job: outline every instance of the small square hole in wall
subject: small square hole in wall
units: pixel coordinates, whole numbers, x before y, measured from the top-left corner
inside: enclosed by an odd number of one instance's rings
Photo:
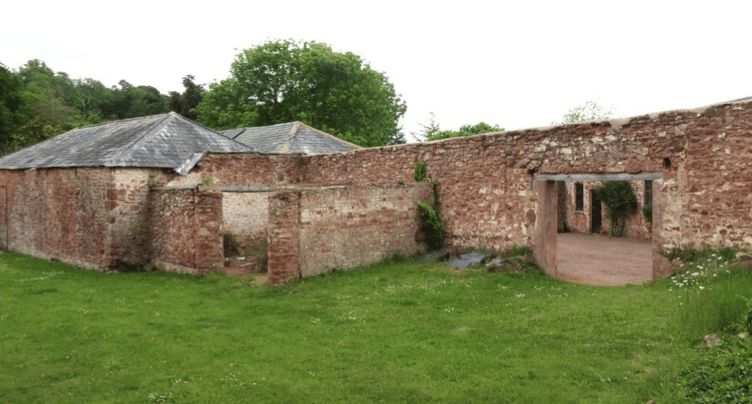
[[[666,157],[664,158],[663,159],[663,167],[666,169],[670,169],[671,167],[671,163],[670,158]]]

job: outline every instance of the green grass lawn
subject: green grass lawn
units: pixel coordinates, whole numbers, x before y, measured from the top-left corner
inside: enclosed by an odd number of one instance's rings
[[[687,340],[674,337],[677,301],[669,280],[639,286],[601,287],[567,283],[538,274],[493,274],[477,269],[453,275],[446,263],[423,265],[411,260],[312,278],[277,288],[255,286],[252,280],[216,274],[204,277],[159,273],[99,273],[10,253],[0,253],[0,403],[161,402],[311,402],[399,402],[638,403],[660,394],[694,349]]]

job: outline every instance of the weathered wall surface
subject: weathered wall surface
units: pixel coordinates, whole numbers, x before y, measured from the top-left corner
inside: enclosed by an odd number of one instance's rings
[[[447,141],[360,150],[344,154],[303,156],[306,166],[302,182],[332,185],[341,184],[363,186],[371,185],[394,186],[401,184],[414,185],[413,174],[415,166],[419,161],[426,161],[430,178],[438,181],[442,216],[447,234],[447,241],[455,247],[472,247],[483,246],[487,248],[501,250],[517,245],[527,244],[526,217],[534,216],[536,196],[531,190],[532,178],[524,168],[516,168],[505,159],[509,146],[504,140],[504,134],[455,139]]]
[[[565,212],[567,228],[571,231],[583,233],[591,233],[593,217],[592,216],[592,190],[603,182],[600,181],[580,181],[579,183],[583,184],[583,210],[576,210],[576,197],[575,186],[576,182],[566,182],[566,208]],[[635,181],[629,181],[638,203],[638,211],[628,217],[625,227],[625,232],[624,237],[640,239],[651,239],[652,233],[652,226],[645,220],[641,210],[644,205],[645,191],[645,180],[637,180]],[[605,204],[601,203],[601,221],[602,225],[600,234],[608,234],[609,225],[609,221],[606,215],[606,209]]]
[[[154,169],[123,168],[114,170],[111,176],[113,180],[106,192],[105,196],[108,213],[108,227],[110,242],[110,249],[109,253],[114,263],[118,261],[131,264],[144,264],[150,259],[150,219],[151,215],[150,198],[150,192],[156,182],[162,182],[165,175],[162,170]]]
[[[543,224],[538,193],[533,191],[534,174],[658,173],[662,179],[656,182],[654,196],[657,200],[653,237],[658,249],[678,246],[752,244],[752,102],[738,102],[689,111],[675,111],[623,119],[490,134],[435,142],[358,150],[346,153],[304,156],[241,154],[208,154],[185,177],[162,169],[86,168],[0,171],[0,196],[6,195],[6,213],[0,213],[0,239],[9,249],[44,258],[54,258],[83,267],[107,268],[120,260],[137,264],[153,256],[153,217],[158,213],[149,201],[156,187],[193,187],[204,182],[223,187],[263,185],[272,190],[293,184],[318,186],[347,185],[354,189],[375,186],[387,189],[416,185],[412,177],[417,162],[426,161],[430,178],[437,181],[449,246],[460,248],[476,246],[500,251],[520,244],[536,247],[533,235]],[[197,196],[195,249],[203,251],[194,259],[194,268],[214,265],[221,256],[222,193],[212,192]],[[289,221],[288,229],[306,232],[316,227],[284,215],[310,205],[310,211],[338,203],[333,198],[287,190],[269,200],[267,223]],[[287,255],[281,245],[292,248],[294,236],[282,232],[269,240],[279,242],[269,250],[284,260]],[[322,216],[322,226],[348,217]],[[361,222],[358,226],[369,231],[371,223]],[[287,206],[297,197],[298,208]],[[281,263],[288,269],[299,264]],[[344,226],[357,227],[345,220]]]
[[[186,273],[205,273],[223,266],[222,236],[222,193],[217,191],[190,189],[164,189],[151,192],[150,202],[151,214],[148,221],[149,225],[150,259],[159,267],[165,270]]]
[[[300,155],[262,155],[253,153],[245,154],[235,153],[237,154],[206,154],[186,176],[173,176],[166,185],[171,187],[186,186],[193,186],[206,182],[212,185],[272,185],[295,184],[300,182],[302,160]]]
[[[268,212],[269,206],[268,199],[272,192],[223,192],[223,231],[231,233],[244,239],[249,239],[250,242],[265,240],[267,236]]]
[[[377,262],[396,253],[411,255],[423,248],[415,239],[418,229],[417,206],[418,202],[430,202],[431,198],[429,187],[425,184],[420,186],[374,187],[339,187],[301,190],[300,207],[300,272],[303,277],[311,276],[327,272],[333,268],[348,269]]]
[[[0,233],[5,233],[8,249],[45,259],[55,259],[81,267],[92,268],[105,267],[109,265],[108,211],[106,205],[106,191],[112,183],[112,173],[107,169],[78,168],[74,169],[9,170],[0,170],[0,184],[5,190],[4,195],[7,200],[6,209],[0,216]]]
[[[151,246],[150,257],[157,266],[169,271],[185,273],[195,273],[195,266],[196,254],[195,250],[194,229],[196,221],[195,198],[196,191],[192,189],[183,189],[181,190],[166,190],[154,192],[151,198],[151,208],[153,213],[150,219]]]
[[[300,278],[300,191],[292,189],[283,189],[272,194],[269,199],[268,231],[269,236],[268,257],[268,281],[273,284],[277,284]]]
[[[680,226],[682,239],[695,244],[723,245],[740,244],[748,246],[752,244],[752,169],[752,102],[734,104],[708,110],[696,120],[686,147],[686,164],[677,168],[677,174],[664,188],[675,189],[681,193],[681,197],[668,201],[669,206],[676,208],[682,203],[677,222]]]
[[[664,200],[661,222],[656,224],[662,247],[710,244],[752,243],[752,217],[750,212],[752,175],[749,169],[752,161],[752,102],[739,102],[690,111],[674,111],[619,120],[574,124],[548,128],[514,131],[433,142],[360,150],[341,154],[304,156],[302,183],[328,185],[391,185],[412,183],[412,174],[417,161],[427,161],[429,176],[439,181],[443,217],[451,244],[458,247],[482,247],[504,249],[514,245],[531,244],[531,226],[536,226],[538,197],[531,192],[533,173],[552,174],[661,173],[663,178],[659,192]]]

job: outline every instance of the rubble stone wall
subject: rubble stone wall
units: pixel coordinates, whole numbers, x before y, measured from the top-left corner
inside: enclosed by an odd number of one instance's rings
[[[206,273],[223,265],[222,230],[222,193],[217,191],[194,189],[167,189],[163,190],[154,190],[151,194],[150,202],[151,214],[148,220],[149,226],[150,260],[163,270],[185,273]]]
[[[231,233],[241,239],[242,242],[251,243],[266,241],[267,236],[268,214],[269,204],[268,199],[272,192],[223,192],[223,231]]]
[[[300,182],[302,160],[300,155],[265,155],[252,153],[215,154],[209,153],[204,156],[190,171],[187,175],[181,176],[176,174],[170,178],[166,185],[171,187],[188,186],[195,186],[199,184],[212,185],[273,185],[296,184]]]
[[[418,229],[417,203],[431,201],[429,186],[424,184],[420,186],[374,187],[338,187],[302,190],[300,201],[300,271],[302,278],[327,272],[332,269],[349,269],[378,262],[396,253],[408,256],[425,249],[425,245],[415,240]]]
[[[55,259],[81,267],[90,268],[106,267],[111,263],[108,254],[109,241],[108,232],[108,210],[106,204],[106,191],[112,184],[112,172],[108,169],[86,168],[72,168],[70,169],[0,170],[0,185],[5,189],[6,210],[0,214],[0,233],[4,233],[7,249],[46,259]]]
[[[422,160],[427,163],[429,177],[438,181],[442,207],[441,211],[450,244],[456,247],[483,247],[500,251],[515,245],[532,244],[531,233],[537,222],[538,197],[532,190],[533,174],[575,174],[660,173],[661,221],[656,224],[661,248],[706,244],[713,245],[752,244],[752,195],[749,191],[752,177],[752,102],[738,102],[693,110],[672,111],[617,120],[572,124],[547,128],[512,131],[425,143],[366,149],[327,155],[304,156],[301,183],[327,185],[370,185],[391,186],[411,183],[415,165]]]
[[[571,231],[582,233],[591,233],[593,217],[592,216],[592,190],[602,183],[601,181],[579,181],[583,186],[583,210],[576,210],[576,181],[570,181],[566,183],[566,209],[565,211],[567,228]],[[629,181],[638,203],[638,211],[627,218],[624,237],[636,239],[651,239],[652,233],[652,226],[645,220],[641,210],[645,203],[645,180]],[[601,222],[602,224],[600,234],[608,235],[609,221],[606,215],[606,208],[605,204],[601,203]]]
[[[300,278],[300,191],[293,189],[282,189],[272,194],[269,198],[268,230],[269,234],[268,257],[268,281],[273,284],[277,284]]]

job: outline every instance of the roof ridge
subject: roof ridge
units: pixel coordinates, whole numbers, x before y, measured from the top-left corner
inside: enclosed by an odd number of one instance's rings
[[[190,124],[198,126],[207,130],[213,134],[219,136],[224,139],[228,139],[233,142],[241,145],[255,152],[255,149],[236,140],[223,135],[220,131],[215,130],[183,116],[172,111],[169,114],[173,114],[176,118],[187,122]]]
[[[153,133],[155,128],[160,128],[164,126],[163,124],[169,117],[173,117],[177,114],[171,111],[169,113],[161,114],[165,116],[155,123],[149,130],[126,146],[121,149],[121,152],[107,160],[108,163],[115,165],[118,160],[123,160],[127,156],[134,150],[136,145]]]
[[[344,140],[328,133],[308,125],[299,121],[295,121],[308,128],[322,135],[329,137],[342,143],[344,143],[350,146],[353,146],[359,149],[360,149],[364,148],[360,146],[350,142]]]
[[[135,120],[155,117],[163,115],[167,115],[173,111],[170,111],[165,113],[149,115],[138,117],[127,118],[125,119],[108,121],[90,125],[79,127],[71,130],[76,130],[87,129],[102,126],[131,121]]]

